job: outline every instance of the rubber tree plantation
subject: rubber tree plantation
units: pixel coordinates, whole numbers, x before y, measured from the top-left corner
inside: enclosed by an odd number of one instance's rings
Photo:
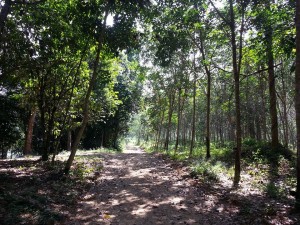
[[[125,194],[136,192],[135,198],[146,199],[137,194],[145,190],[159,199],[164,195],[151,190],[156,187],[170,199],[177,199],[166,204],[165,214],[159,216],[165,224],[210,224],[249,224],[300,224],[300,0],[279,0],[275,1],[259,0],[97,0],[85,1],[73,0],[0,0],[0,220],[5,224],[71,224],[76,222],[106,224],[129,224],[133,219],[137,225],[148,221],[155,225],[155,209],[162,207],[160,203],[146,200],[143,217],[136,208],[142,205],[132,200],[129,206],[118,215],[113,207],[113,201],[125,204],[128,199],[116,199],[123,184]],[[107,206],[98,217],[81,220],[88,209],[80,206],[90,192],[92,186],[98,186],[109,199],[103,199]],[[176,197],[171,184],[178,181],[176,177],[183,182],[182,193],[184,184],[192,193],[193,200],[188,197]],[[205,193],[218,201],[209,204],[196,196]],[[161,190],[158,180],[169,176],[168,190]],[[102,207],[99,200],[89,212],[95,212]],[[146,177],[154,180],[151,187],[145,186]],[[134,171],[135,166],[144,177],[143,181]],[[125,189],[139,183],[141,189]],[[116,183],[109,181],[108,170],[115,179]],[[207,216],[207,221],[197,218],[197,214]],[[117,170],[111,169],[114,161]],[[169,170],[162,166],[171,164]],[[247,214],[256,214],[255,219]]]

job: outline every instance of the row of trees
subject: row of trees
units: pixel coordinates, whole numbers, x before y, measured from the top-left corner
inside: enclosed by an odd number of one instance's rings
[[[141,119],[149,121],[150,126],[139,130],[146,139],[152,138],[155,142],[155,148],[170,149],[170,143],[174,144],[175,152],[182,148],[188,147],[192,156],[195,145],[206,145],[206,157],[210,158],[211,141],[223,145],[229,142],[234,142],[235,162],[234,185],[240,182],[242,140],[250,138],[259,141],[270,142],[270,147],[275,151],[283,147],[295,149],[297,145],[297,128],[295,122],[295,44],[295,1],[250,1],[246,0],[236,1],[231,0],[219,2],[210,0],[205,1],[179,0],[176,1],[158,1],[152,12],[156,17],[148,28],[147,50],[143,53],[149,61],[143,62],[153,71],[149,74],[148,88],[151,94],[147,99],[149,106]],[[141,127],[145,127],[145,123],[141,123]]]
[[[110,145],[116,147],[119,135],[126,132],[131,112],[137,111],[144,71],[135,61],[139,60],[149,68],[145,102],[147,113],[141,115],[141,125],[144,129],[139,129],[139,137],[154,138],[156,147],[168,149],[172,140],[176,151],[187,145],[192,156],[195,145],[203,142],[206,146],[206,157],[210,158],[210,147],[212,141],[224,144],[228,141],[235,141],[235,170],[234,185],[239,183],[242,138],[270,141],[273,150],[279,149],[281,143],[287,147],[296,146],[300,149],[299,123],[299,79],[297,79],[296,112],[294,106],[294,73],[299,74],[295,57],[295,36],[296,32],[294,18],[296,6],[295,1],[240,0],[206,1],[184,0],[146,1],[108,0],[77,1],[31,0],[5,0],[1,3],[0,22],[0,80],[3,121],[1,125],[2,153],[19,139],[25,130],[25,154],[30,150],[33,134],[35,134],[34,144],[40,147],[43,160],[48,160],[49,154],[53,152],[53,160],[63,140],[69,144],[72,136],[71,154],[64,170],[68,173],[80,142],[86,146]],[[133,52],[141,44],[141,59]],[[107,24],[109,18],[113,18],[113,24]],[[298,114],[296,126],[294,121]]]
[[[100,145],[117,147],[119,138],[128,128],[127,122],[131,113],[137,110],[143,81],[143,72],[137,61],[135,50],[138,46],[138,32],[135,25],[148,5],[146,2],[110,1],[59,1],[45,0],[20,1],[6,0],[1,2],[0,23],[0,64],[1,110],[3,122],[1,126],[1,143],[2,157],[5,157],[7,150],[15,146],[24,144],[24,154],[31,154],[32,144],[34,150],[42,155],[42,160],[49,160],[49,154],[53,154],[52,162],[60,149],[69,147],[71,153],[64,171],[68,173],[80,142],[85,147],[100,147]],[[102,140],[101,143],[93,143],[94,139]],[[26,141],[22,143],[22,135]],[[85,136],[86,126],[88,132]]]

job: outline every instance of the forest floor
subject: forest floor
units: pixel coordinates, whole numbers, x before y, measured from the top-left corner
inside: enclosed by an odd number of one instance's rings
[[[96,224],[127,225],[143,225],[200,224],[228,225],[235,224],[300,224],[300,216],[292,211],[294,202],[293,198],[282,198],[276,199],[268,197],[261,191],[248,184],[252,181],[244,179],[239,188],[235,189],[231,187],[232,181],[226,178],[213,182],[204,182],[200,179],[191,178],[189,169],[183,164],[173,161],[161,154],[155,153],[147,153],[135,146],[128,146],[124,153],[88,153],[81,155],[85,160],[75,163],[77,174],[67,177],[57,172],[46,172],[47,167],[40,167],[35,160],[12,160],[0,161],[0,224],[51,224],[79,225],[83,224],[90,225]],[[84,167],[83,163],[88,163],[92,167]]]

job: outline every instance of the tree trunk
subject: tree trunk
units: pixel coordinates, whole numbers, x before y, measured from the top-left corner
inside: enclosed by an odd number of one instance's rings
[[[2,33],[4,29],[5,24],[7,20],[8,14],[10,13],[11,5],[11,0],[5,0],[4,5],[2,7],[0,14],[0,40],[2,40]]]
[[[34,125],[36,114],[36,109],[33,107],[31,110],[31,111],[28,122],[27,129],[25,137],[24,153],[24,155],[27,155],[32,153],[32,143],[33,131]]]
[[[207,99],[206,98],[207,102],[206,108],[207,106],[206,113],[206,135],[205,139],[206,145],[206,158],[208,159],[211,157],[210,152],[210,135],[211,137],[210,130],[210,121],[211,103],[211,72],[207,64],[203,41],[202,33],[200,33],[200,51],[201,53],[204,66],[207,77],[207,91],[206,95]]]
[[[165,112],[164,107],[162,110],[162,114],[159,126],[158,135],[157,139],[156,150],[158,150],[161,137],[161,134],[163,123]]]
[[[67,151],[71,151],[72,145],[72,131],[69,129],[67,132]]]
[[[260,107],[259,113],[260,111],[261,121],[260,119],[262,126],[262,138],[265,142],[267,139],[267,125],[266,118],[265,107],[266,103],[265,98],[265,86],[263,76],[263,72],[259,73],[259,81],[261,102]]]
[[[187,130],[187,126],[186,115],[184,114],[183,118],[182,116],[183,120],[183,129],[182,140],[183,138],[182,142],[184,149],[186,148],[186,144]]]
[[[103,23],[101,31],[98,38],[98,44],[96,53],[96,57],[94,62],[92,75],[89,84],[87,92],[85,97],[83,111],[83,118],[78,132],[75,138],[73,145],[71,149],[71,153],[69,157],[65,166],[64,172],[67,174],[69,173],[72,163],[75,157],[76,153],[78,147],[84,131],[89,119],[89,112],[90,98],[92,91],[93,88],[96,81],[100,59],[100,54],[102,49],[104,36],[104,32],[106,24],[106,20],[108,15],[108,10],[106,9]]]
[[[268,63],[268,72],[269,90],[270,106],[269,106],[271,121],[271,144],[273,149],[277,148],[279,144],[278,133],[278,127],[277,108],[277,104],[275,82],[274,62],[273,49],[273,30],[271,24],[269,24],[266,29],[265,31],[266,41],[266,51]],[[266,6],[267,10],[270,10],[270,2],[267,1]]]
[[[178,90],[178,105],[177,120],[176,138],[176,140],[174,154],[178,153],[177,152],[179,141],[179,133],[180,129],[181,117],[181,86]]]
[[[43,76],[41,79],[40,85],[39,100],[40,121],[42,130],[42,161],[47,161],[49,158],[48,151],[49,146],[46,144],[48,143],[47,138],[48,138],[47,135],[46,116],[46,105],[44,93],[45,93],[45,84],[47,80],[46,77]]]
[[[191,142],[190,146],[189,157],[192,157],[193,150],[195,143],[195,129],[196,113],[196,72],[194,75],[193,93],[193,106],[192,119],[192,123],[191,138]]]
[[[289,131],[287,107],[287,93],[285,81],[284,76],[284,72],[282,67],[282,89],[283,97],[282,95],[283,112],[283,125],[284,141],[284,145],[287,149],[289,142]]]
[[[258,109],[256,115],[255,113],[255,117],[256,133],[256,139],[259,141],[261,141],[261,121],[259,115],[258,111],[259,113]]]
[[[172,116],[173,112],[173,107],[174,103],[175,93],[172,93],[172,90],[171,93],[169,95],[169,104],[168,119],[168,123],[166,133],[166,137],[164,147],[165,150],[168,151],[170,135],[171,123]]]
[[[241,167],[240,163],[241,159],[241,125],[240,104],[240,83],[239,79],[240,73],[240,68],[238,65],[241,61],[238,62],[237,55],[236,36],[235,32],[236,28],[235,21],[235,17],[233,7],[233,0],[229,0],[230,6],[230,23],[231,37],[232,57],[233,73],[234,77],[235,97],[235,106],[236,138],[235,159],[234,185],[236,186],[239,184],[240,178]],[[241,59],[241,50],[242,46],[241,45],[239,46],[240,50],[240,61]],[[242,27],[240,36],[241,34],[242,36],[243,29]]]
[[[296,207],[299,211],[300,209],[300,1],[296,1],[296,62],[295,83],[295,99],[296,119],[297,141],[297,178],[296,199]]]

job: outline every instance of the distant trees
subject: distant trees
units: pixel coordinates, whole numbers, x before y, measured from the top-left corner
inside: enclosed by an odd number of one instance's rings
[[[164,71],[179,71],[181,67],[181,61],[186,61],[187,69],[183,71],[181,77],[187,77],[185,90],[179,85],[170,92],[176,96],[172,102],[166,85],[158,88],[155,81],[151,82],[152,96],[149,100],[149,112],[151,124],[155,137],[157,149],[163,143],[168,143],[168,149],[174,144],[175,152],[188,146],[193,146],[193,125],[195,120],[195,146],[206,144],[206,158],[210,158],[210,141],[223,145],[236,140],[233,148],[235,152],[235,174],[234,183],[238,185],[240,178],[240,164],[243,139],[253,139],[270,142],[274,152],[283,142],[287,146],[295,146],[295,140],[296,128],[293,122],[295,112],[292,107],[293,103],[293,93],[289,91],[292,85],[292,79],[294,48],[293,40],[294,30],[285,24],[293,24],[293,4],[283,1],[278,1],[274,3],[263,1],[223,1],[221,5],[211,0],[199,2],[178,0],[161,2],[153,9],[156,16],[153,23],[147,45],[151,47],[148,56],[152,54],[153,59],[152,64],[149,68],[156,71],[157,82],[167,85],[180,82],[175,72]],[[196,84],[193,80],[196,73]],[[186,94],[183,98],[183,89]],[[180,108],[184,102],[184,108]],[[172,8],[176,4],[176,9]]]
[[[3,98],[8,98],[5,92],[11,92],[11,98],[15,100],[20,107],[27,111],[28,118],[22,118],[23,122],[26,126],[26,132],[23,136],[24,155],[31,151],[31,143],[34,152],[39,152],[44,160],[48,160],[51,153],[53,162],[60,148],[67,148],[61,145],[68,136],[68,145],[71,149],[70,157],[66,165],[65,172],[68,173],[77,150],[86,129],[87,124],[99,121],[108,121],[108,118],[118,118],[119,122],[111,124],[111,128],[115,129],[114,142],[103,140],[114,148],[116,141],[126,130],[126,123],[131,115],[137,108],[133,98],[138,102],[140,97],[141,84],[144,80],[139,77],[142,72],[136,65],[136,73],[131,73],[127,81],[122,81],[122,64],[126,62],[119,55],[135,54],[133,50],[137,49],[139,32],[134,29],[135,22],[149,3],[146,1],[142,3],[138,2],[129,6],[127,2],[110,1],[105,4],[97,1],[90,2],[74,1],[6,1],[1,4],[1,15],[0,20],[1,30],[0,53],[0,87],[4,90]],[[113,24],[107,25],[108,15],[113,19]],[[73,134],[72,143],[70,143],[71,138],[68,134]],[[132,63],[138,61],[132,57]],[[111,138],[106,135],[102,138]],[[125,88],[129,88],[127,94]]]

